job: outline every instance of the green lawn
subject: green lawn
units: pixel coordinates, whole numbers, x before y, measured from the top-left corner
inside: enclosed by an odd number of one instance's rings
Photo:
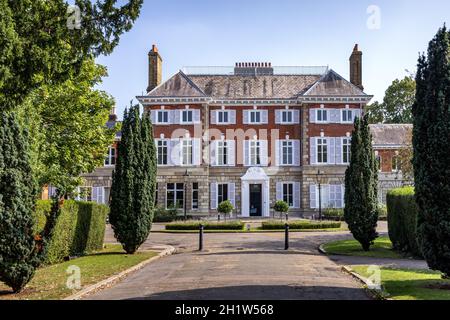
[[[349,240],[337,241],[324,244],[323,248],[324,248],[327,254],[344,255],[355,256],[372,257],[381,258],[405,258],[401,254],[396,252],[392,250],[392,243],[388,237],[381,237],[376,239],[374,244],[368,252],[364,251],[358,241],[354,240]]]
[[[112,276],[156,255],[156,252],[142,252],[132,255],[127,255],[120,245],[107,245],[105,249],[100,252],[89,255],[51,266],[41,268],[36,272],[35,276],[22,293],[18,294],[12,294],[9,288],[0,282],[0,299],[29,299],[33,300],[46,299],[61,299],[76,293],[77,290],[67,289],[66,282],[69,275],[66,272],[67,268],[74,265],[79,267],[81,271],[81,281],[82,289]]]
[[[387,297],[397,300],[450,300],[450,280],[443,280],[440,273],[428,270],[397,269],[381,268],[381,282]],[[369,277],[370,275],[367,271],[368,266],[359,266],[355,267],[352,267],[353,271],[365,277]]]

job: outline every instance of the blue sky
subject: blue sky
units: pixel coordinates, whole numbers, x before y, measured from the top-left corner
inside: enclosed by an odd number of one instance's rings
[[[141,95],[147,87],[147,54],[152,44],[156,43],[163,58],[163,79],[167,79],[184,66],[230,66],[242,61],[270,62],[274,65],[328,65],[347,79],[349,71],[348,60],[355,43],[359,43],[363,56],[363,80],[366,92],[375,96],[374,100],[382,100],[385,90],[393,80],[407,75],[405,69],[415,71],[419,52],[425,51],[429,42],[441,25],[450,23],[450,1],[446,0],[369,0],[316,0],[312,1],[288,0],[145,0],[140,16],[132,30],[123,36],[119,45],[110,56],[97,58],[97,62],[107,66],[109,74],[100,87],[115,97],[118,113],[121,118],[124,109],[136,95]],[[374,11],[366,12],[371,5],[376,5],[380,13],[378,20]]]

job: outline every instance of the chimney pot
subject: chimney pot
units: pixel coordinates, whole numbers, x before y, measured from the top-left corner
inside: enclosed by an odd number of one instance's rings
[[[363,54],[360,50],[359,52],[359,48],[358,44],[355,44],[353,51],[349,59],[350,63],[350,82],[362,90],[364,90],[364,88],[362,82],[362,54]]]

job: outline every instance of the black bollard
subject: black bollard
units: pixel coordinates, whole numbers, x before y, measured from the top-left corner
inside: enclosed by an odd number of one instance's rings
[[[202,251],[203,249],[203,234],[204,226],[201,224],[200,223],[199,230],[199,251]]]
[[[289,248],[289,224],[286,223],[285,226],[285,250],[288,250]]]

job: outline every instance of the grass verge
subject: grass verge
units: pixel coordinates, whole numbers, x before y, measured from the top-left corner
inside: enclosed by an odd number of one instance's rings
[[[80,268],[82,289],[99,282],[123,271],[145,260],[157,255],[157,253],[151,251],[143,252],[139,252],[133,255],[129,255],[125,253],[120,245],[106,245],[105,249],[99,252],[61,263],[41,268],[37,270],[35,276],[22,293],[16,294],[12,294],[11,289],[0,282],[0,299],[45,300],[49,300],[62,299],[78,292],[79,290],[67,288],[66,283],[69,276],[72,275],[66,272],[69,266],[76,266]]]
[[[355,240],[346,240],[331,242],[324,244],[323,247],[328,254],[335,255],[359,256],[363,257],[386,258],[401,259],[406,257],[392,249],[392,243],[388,237],[381,237],[376,239],[373,246],[371,246],[370,251],[364,251],[361,246],[359,242]]]
[[[381,281],[384,292],[383,295],[391,299],[400,300],[450,300],[450,280],[443,280],[439,272],[428,270],[381,268]],[[355,266],[351,269],[365,278],[370,277],[372,274],[368,272],[368,266]]]

